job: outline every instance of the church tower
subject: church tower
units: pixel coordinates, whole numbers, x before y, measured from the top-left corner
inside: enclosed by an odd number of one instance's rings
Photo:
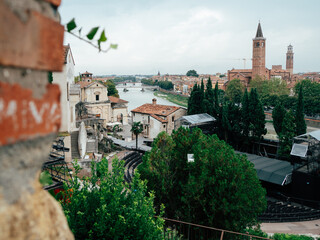
[[[290,77],[292,77],[293,73],[293,54],[294,56],[293,50],[293,46],[290,44],[288,47],[288,49],[286,55],[286,71],[287,69],[290,73]]]
[[[252,65],[252,78],[255,78],[257,75],[263,78],[267,78],[267,72],[265,66],[265,46],[266,38],[263,37],[261,26],[259,21],[256,36],[253,40],[253,46]]]

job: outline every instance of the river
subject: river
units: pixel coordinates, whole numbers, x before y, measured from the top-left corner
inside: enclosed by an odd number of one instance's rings
[[[157,99],[157,104],[165,105],[178,106],[180,106],[179,105],[172,103],[165,99],[154,96],[153,91],[147,89],[143,92],[141,91],[142,87],[141,83],[135,83],[136,88],[132,88],[133,84],[128,82],[126,86],[125,86],[128,91],[126,92],[123,91],[124,87],[122,84],[116,86],[119,93],[121,99],[128,101],[128,111],[130,114],[130,111],[146,103],[152,103],[152,99],[155,98]]]

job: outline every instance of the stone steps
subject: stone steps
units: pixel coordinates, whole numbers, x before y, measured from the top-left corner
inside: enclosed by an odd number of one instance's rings
[[[71,138],[71,155],[72,159],[80,159],[80,156],[78,148],[78,141],[79,131],[75,131],[70,134]]]

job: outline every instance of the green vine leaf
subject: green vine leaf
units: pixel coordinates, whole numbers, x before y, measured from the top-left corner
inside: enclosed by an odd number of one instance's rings
[[[110,44],[110,48],[113,49],[117,49],[118,45],[119,44]]]
[[[100,27],[94,27],[96,28],[92,28],[88,34],[86,35],[89,40],[92,40],[97,32],[99,28]]]
[[[107,37],[105,35],[105,30],[103,30],[98,41],[98,46],[100,51],[101,49],[101,42],[106,42],[107,41]]]
[[[77,27],[76,22],[75,24],[75,19],[73,18],[72,20],[67,23],[67,31],[70,32]]]

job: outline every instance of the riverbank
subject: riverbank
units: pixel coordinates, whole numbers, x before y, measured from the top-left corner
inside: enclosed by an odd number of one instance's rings
[[[166,100],[181,106],[183,107],[187,107],[188,105],[188,97],[186,97],[169,93],[159,91],[156,91],[155,93],[154,91],[154,95],[161,98],[166,99]]]

